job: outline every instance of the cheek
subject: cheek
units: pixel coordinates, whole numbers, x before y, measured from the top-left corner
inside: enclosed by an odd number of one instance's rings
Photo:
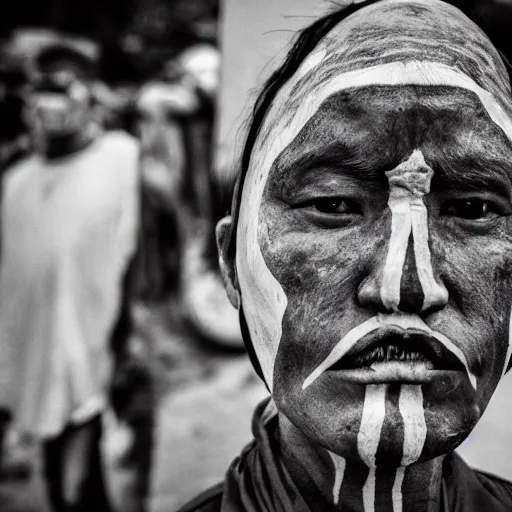
[[[360,271],[360,263],[356,255],[351,250],[339,248],[334,242],[333,237],[292,233],[276,237],[270,236],[260,241],[264,258],[270,270],[283,288],[288,300],[286,319],[292,322],[298,321],[300,326],[310,321],[319,324],[334,320],[333,315],[335,308],[341,313],[342,305],[353,299]]]
[[[512,302],[512,244],[508,236],[504,234],[498,238],[474,237],[462,241],[447,229],[443,237],[436,240],[434,235],[432,244],[437,260],[435,264],[440,270],[441,277],[449,293],[449,303],[445,311],[441,311],[434,315],[432,328],[437,327],[453,339],[460,340],[461,348],[475,364],[475,372],[481,382],[480,386],[483,393],[489,398],[501,374],[509,341],[509,325]]]
[[[317,231],[310,233],[294,232],[280,210],[267,203],[260,208],[253,205],[241,212],[237,240],[237,269],[240,285],[242,304],[252,341],[268,386],[273,389],[275,361],[281,346],[292,340],[298,349],[293,358],[298,365],[303,365],[298,359],[301,350],[316,351],[315,346],[319,344],[327,350],[332,344],[326,344],[325,339],[329,332],[338,337],[343,328],[340,324],[342,316],[346,325],[360,323],[360,318],[351,322],[342,314],[346,304],[354,295],[360,262],[358,256],[362,243],[359,239],[341,241],[326,231],[321,235]],[[319,355],[316,359],[316,365],[320,362]],[[253,213],[259,209],[259,216]],[[324,349],[323,358],[327,355]]]
[[[287,298],[287,305],[282,323],[282,335],[277,356],[274,378],[287,387],[301,387],[305,378],[326,357],[334,345],[346,332],[366,319],[357,304],[357,289],[364,277],[367,266],[365,254],[371,254],[371,244],[368,240],[375,242],[377,238],[367,235],[363,236],[353,229],[350,233],[340,230],[316,230],[309,232],[292,229],[293,223],[286,223],[286,215],[272,214],[272,206],[266,206],[264,219],[281,219],[273,223],[268,222],[260,228],[259,242],[264,259],[270,271],[282,288]],[[366,311],[368,318],[373,314]]]

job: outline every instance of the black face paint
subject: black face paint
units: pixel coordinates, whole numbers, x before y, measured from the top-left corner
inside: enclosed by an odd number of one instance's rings
[[[485,37],[466,18],[442,3],[388,1],[355,14],[333,28],[274,95],[254,130],[238,199],[236,263],[244,314],[260,367],[280,412],[306,437],[336,456],[364,463],[370,469],[363,490],[364,509],[371,510],[375,500],[378,457],[400,461],[393,487],[400,494],[406,466],[433,459],[456,448],[473,428],[490,399],[506,361],[511,302],[508,296],[512,241],[507,218],[512,212],[509,162],[512,157],[512,127],[509,80],[498,54]],[[399,436],[385,428],[388,415],[401,418],[404,426]],[[460,37],[462,32],[476,50],[471,54]]]

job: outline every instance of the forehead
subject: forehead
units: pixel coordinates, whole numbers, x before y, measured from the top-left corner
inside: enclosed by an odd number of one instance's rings
[[[438,0],[382,0],[349,16],[330,31],[306,60],[288,93],[288,102],[291,107],[298,105],[302,99],[334,76],[360,69],[374,67],[395,62],[428,61],[448,66],[470,77],[475,83],[506,103],[510,92],[509,77],[497,51],[482,30],[456,8]]]
[[[328,33],[303,62],[295,73],[276,95],[266,115],[253,147],[241,195],[241,210],[256,211],[271,167],[278,156],[289,145],[327,99],[338,92],[376,85],[401,88],[408,85],[440,87],[452,86],[474,93],[494,123],[504,131],[508,138],[512,139],[512,107],[509,78],[499,55],[483,32],[456,8],[436,0],[382,0],[349,16]]]
[[[277,157],[270,170],[269,181],[291,180],[304,171],[323,166],[358,170],[387,171],[408,158],[414,150],[419,149],[430,163],[463,174],[467,166],[479,166],[483,171],[500,169],[500,174],[511,175],[512,144],[501,128],[495,124],[476,95],[470,91],[452,87],[405,86],[399,87],[370,86],[363,88],[338,92],[326,99],[293,140]]]

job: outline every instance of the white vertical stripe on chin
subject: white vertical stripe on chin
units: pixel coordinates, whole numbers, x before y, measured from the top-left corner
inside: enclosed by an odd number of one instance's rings
[[[393,512],[403,512],[403,499],[402,488],[403,482],[405,475],[405,467],[399,467],[396,472],[395,479],[392,490],[392,498]]]
[[[399,404],[399,409],[403,420],[404,432],[403,453],[401,463],[401,467],[397,469],[395,480],[392,491],[393,512],[402,512],[403,506],[402,486],[405,475],[405,471],[406,467],[416,462],[421,455],[426,440],[427,432],[427,428],[423,404],[423,397],[422,390],[420,385],[402,385],[400,389]]]
[[[416,462],[421,455],[427,434],[427,428],[424,411],[423,402],[423,397],[421,385],[402,385],[400,390],[399,403],[399,409],[403,419],[404,429],[404,439],[403,454],[401,464],[403,466],[408,466]]]
[[[383,426],[385,417],[385,403],[386,393],[388,385],[366,385],[366,387],[361,424],[357,439],[358,452],[361,459],[370,469],[369,474],[363,488],[363,503],[365,512],[375,512],[376,469],[376,456]]]
[[[331,458],[334,465],[335,473],[335,478],[333,488],[333,501],[336,506],[339,502],[340,493],[346,467],[346,459],[342,457],[331,452],[328,452]]]

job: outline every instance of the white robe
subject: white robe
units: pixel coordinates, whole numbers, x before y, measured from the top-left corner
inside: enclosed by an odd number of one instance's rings
[[[12,407],[16,424],[23,430],[44,437],[56,436],[70,423],[83,422],[102,411],[106,403],[107,387],[111,377],[110,335],[119,313],[123,277],[136,246],[139,212],[139,153],[137,141],[123,132],[105,133],[85,150],[49,162],[40,156],[32,156],[20,162],[7,173],[3,185],[0,266],[0,404]]]

